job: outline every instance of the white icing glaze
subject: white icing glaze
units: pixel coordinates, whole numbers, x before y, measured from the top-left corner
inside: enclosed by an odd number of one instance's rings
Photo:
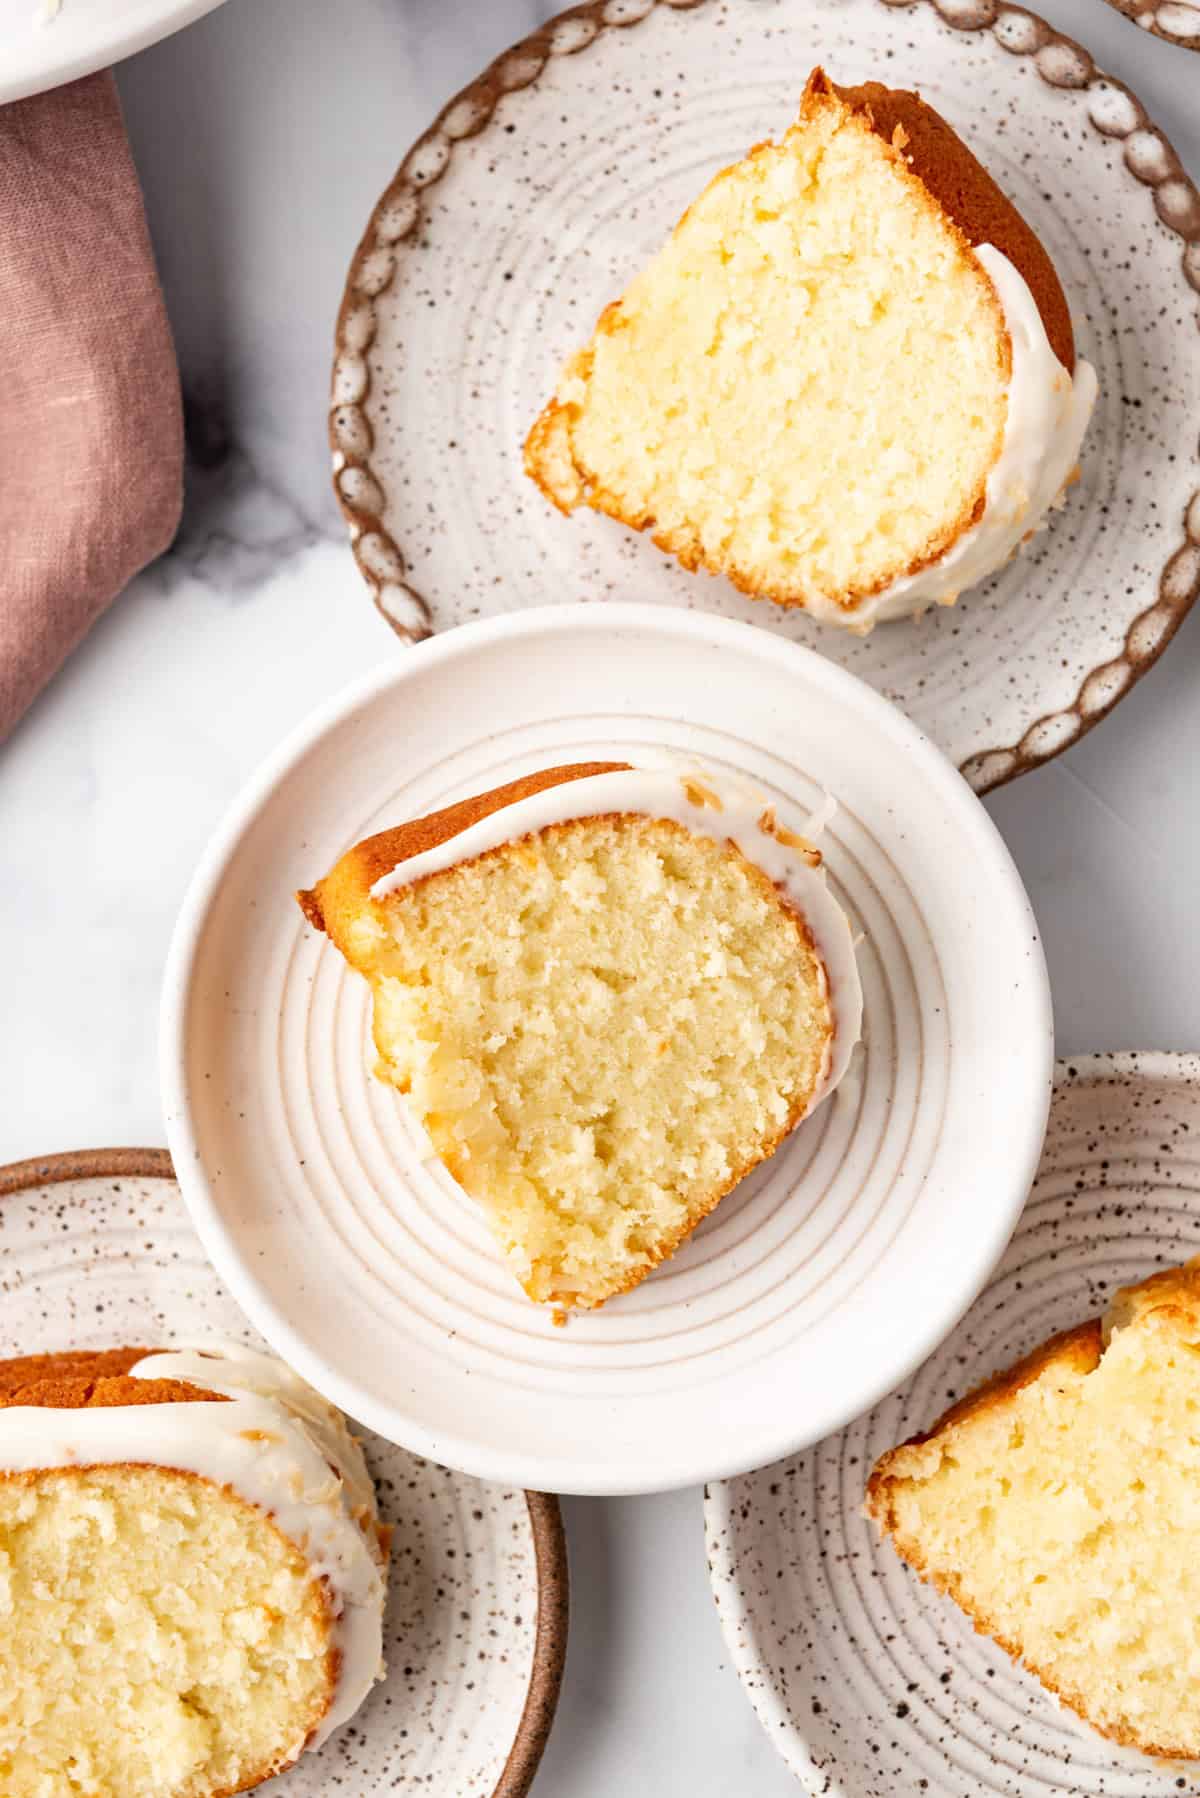
[[[424,878],[555,825],[599,815],[622,814],[672,820],[692,832],[722,843],[732,842],[744,857],[765,872],[807,924],[824,970],[835,1035],[823,1079],[809,1104],[808,1113],[834,1090],[844,1074],[862,1031],[862,993],[849,921],[828,887],[824,866],[813,867],[800,850],[771,834],[760,821],[768,808],[775,811],[777,824],[795,835],[806,836],[805,822],[781,817],[769,797],[746,780],[717,775],[692,762],[660,768],[619,771],[563,782],[503,807],[434,848],[407,859],[372,885],[371,898],[381,899]],[[816,816],[815,829],[823,828],[830,816],[828,799]],[[704,801],[703,792],[716,797],[720,810]]]
[[[1097,393],[1096,373],[1086,361],[1077,360],[1073,378],[1053,353],[1034,296],[1016,267],[992,245],[981,245],[974,251],[999,296],[1012,345],[1012,366],[1002,450],[987,479],[984,513],[977,523],[961,534],[939,559],[913,574],[903,576],[849,610],[824,597],[805,602],[808,610],[818,618],[864,634],[877,622],[920,614],[932,604],[952,604],[961,592],[985,579],[1006,563],[1059,499],[1078,462],[1080,450]]]
[[[353,1714],[382,1672],[382,1624],[385,1595],[384,1557],[377,1541],[375,1493],[365,1461],[342,1416],[277,1359],[233,1343],[217,1342],[150,1353],[130,1369],[134,1378],[177,1380],[224,1396],[228,1403],[198,1401],[73,1409],[21,1405],[0,1409],[0,1469],[9,1473],[132,1462],[192,1472],[233,1491],[265,1512],[328,1584],[340,1667],[331,1705],[309,1746],[315,1748]]]

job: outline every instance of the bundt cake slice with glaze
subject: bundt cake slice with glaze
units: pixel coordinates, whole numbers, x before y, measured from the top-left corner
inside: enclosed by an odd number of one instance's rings
[[[15,1798],[230,1798],[283,1770],[352,1714],[380,1674],[386,1547],[364,1458],[339,1415],[274,1358],[224,1343],[207,1349],[43,1354],[0,1363],[0,1793]]]
[[[1045,247],[948,124],[916,95],[878,84],[838,88],[818,69],[809,79],[797,120],[778,143],[765,142],[711,180],[652,261],[602,314],[590,343],[566,362],[556,393],[528,433],[526,470],[563,512],[585,504],[653,537],[688,567],[723,574],[746,592],[856,630],[945,603],[1004,564],[1072,481],[1097,385],[1090,366],[1077,362],[1068,305]]]
[[[639,1283],[837,1084],[858,1036],[861,1001],[848,924],[826,884],[819,851],[782,825],[763,796],[700,773],[642,772],[609,763],[548,769],[357,844],[300,904],[372,988],[379,1075],[406,1094],[448,1170],[482,1208],[511,1269],[533,1301],[587,1309]]]
[[[868,1482],[867,1512],[918,1574],[958,1601],[981,1632],[991,1635],[1067,1705],[1103,1734],[1154,1756],[1200,1759],[1200,1689],[1196,1678],[1200,1603],[1200,1260],[1118,1292],[1106,1315],[1063,1332],[955,1406],[926,1433],[880,1457]]]

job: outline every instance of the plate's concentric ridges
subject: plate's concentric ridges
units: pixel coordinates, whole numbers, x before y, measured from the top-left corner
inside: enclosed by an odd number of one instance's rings
[[[371,1436],[364,1443],[393,1538],[385,1645],[390,1674],[351,1723],[262,1793],[322,1798],[335,1786],[368,1798],[406,1788],[452,1792],[464,1798],[523,1798],[533,1777],[552,1717],[565,1648],[565,1561],[554,1499],[482,1485]],[[0,1170],[0,1357],[46,1349],[248,1336],[243,1319],[202,1253],[173,1179],[150,1170],[168,1157],[151,1152],[101,1151]]]
[[[891,708],[820,660],[744,627],[641,607],[550,609],[448,635],[346,698],[283,753],[212,850],[183,916],[167,978],[164,1026],[167,1125],[205,1243],[267,1338],[349,1410],[433,1459],[534,1486],[590,1491],[658,1488],[772,1458],[799,1438],[772,1398],[777,1380],[803,1383],[813,1437],[879,1394],[881,1365],[910,1365],[973,1292],[998,1254],[1031,1172],[1048,1084],[1049,1024],[1041,949],[1020,886],[992,827],[954,773]],[[361,836],[538,767],[591,759],[657,760],[663,752],[751,776],[784,816],[809,817],[832,790],[839,804],[823,843],[831,882],[860,932],[866,1036],[844,1085],[639,1288],[562,1329],[525,1298],[499,1259],[482,1217],[438,1161],[402,1098],[373,1074],[369,991],[291,901]],[[906,1271],[924,1262],[927,1250],[946,1263],[938,1297],[918,1314],[888,1319]],[[979,1192],[979,1217],[964,1217],[957,1201],[968,1171]]]
[[[907,944],[926,936],[918,903],[885,852],[845,807],[829,827],[826,849],[839,895],[860,927],[870,1038],[842,1097],[823,1109],[698,1230],[692,1241],[616,1313],[577,1321],[548,1355],[545,1319],[522,1296],[494,1252],[483,1218],[442,1167],[401,1097],[368,1073],[373,1062],[368,988],[306,927],[297,910],[272,962],[260,1004],[262,1066],[272,1086],[267,1114],[282,1191],[290,1191],[290,1227],[304,1231],[313,1204],[338,1256],[339,1275],[375,1310],[402,1306],[409,1332],[428,1356],[458,1363],[468,1356],[473,1376],[535,1392],[586,1378],[591,1393],[619,1399],[653,1381],[661,1389],[696,1378],[696,1362],[752,1358],[811,1325],[875,1267],[911,1201],[937,1134],[948,1075],[945,999],[932,963],[918,977]],[[436,765],[412,771],[398,797],[354,819],[352,841],[411,809],[437,807],[449,796]],[[500,784],[527,760],[524,730],[467,746],[476,791]],[[784,771],[785,786],[759,773],[764,792],[776,805],[816,810],[823,795],[812,783]],[[579,720],[560,720],[556,757],[584,760],[603,756],[612,739],[579,735]],[[700,754],[716,770],[743,765],[748,747],[709,727]],[[631,759],[658,748],[623,721],[622,752]],[[870,1207],[857,1202],[864,1186],[880,1195]],[[303,1187],[287,1176],[296,1166],[304,1169]]]
[[[1040,17],[1000,0],[687,0],[594,0],[514,46],[450,103],[405,159],[373,215],[351,267],[339,319],[329,421],[335,483],[360,568],[382,613],[405,639],[496,611],[564,596],[605,599],[637,594],[687,608],[713,608],[809,643],[864,677],[923,724],[982,792],[1059,753],[1102,717],[1163,651],[1200,587],[1200,504],[1194,421],[1200,390],[1178,376],[1191,367],[1200,277],[1200,196],[1137,98]],[[804,71],[819,60],[847,80],[878,76],[918,86],[963,130],[1046,242],[1065,279],[1081,350],[1099,369],[1102,396],[1084,450],[1081,480],[1065,510],[1011,566],[949,610],[857,640],[736,594],[722,581],[689,575],[644,540],[586,512],[560,520],[521,472],[521,443],[566,357],[698,192],[706,176],[791,120]],[[1114,0],[1152,30],[1191,43],[1200,9],[1171,0]],[[594,125],[617,94],[625,130],[617,148]]]
[[[1178,1766],[1156,1764],[1106,1743],[1057,1706],[986,1637],[977,1636],[955,1606],[917,1581],[860,1515],[866,1477],[880,1453],[933,1421],[951,1402],[1058,1330],[1102,1311],[1116,1289],[1200,1251],[1200,1060],[1194,1057],[1118,1056],[1081,1059],[1061,1066],[1042,1167],[1020,1226],[995,1278],[959,1327],[906,1385],[848,1428],[795,1459],[710,1489],[706,1501],[708,1548],[715,1595],[738,1670],[772,1738],[811,1791],[851,1798],[886,1798],[918,1788],[937,1798],[1041,1798],[1041,1794],[1077,1794],[1082,1798],[1160,1798],[1196,1787]]]

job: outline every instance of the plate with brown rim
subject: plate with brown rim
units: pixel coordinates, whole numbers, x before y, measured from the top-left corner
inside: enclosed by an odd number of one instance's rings
[[[1034,13],[994,0],[595,0],[561,15],[502,56],[449,104],[402,160],[355,253],[338,322],[330,417],[335,483],[360,569],[383,616],[410,640],[491,613],[559,600],[647,599],[741,618],[817,648],[899,703],[983,792],[1060,753],[1102,717],[1163,652],[1200,586],[1200,359],[1195,352],[1200,293],[1200,195],[1135,95]],[[592,512],[559,517],[522,472],[521,444],[562,363],[714,171],[790,121],[806,71],[820,61],[836,79],[916,86],[964,135],[1048,245],[1068,291],[1080,350],[1098,370],[1101,394],[1084,449],[1081,480],[1063,510],[1012,565],[951,607],[856,638],[739,594],[723,580],[689,574],[641,537]]]
[[[1133,22],[1161,39],[1182,48],[1200,51],[1200,6],[1193,0],[1109,0],[1110,4]]]
[[[877,1406],[807,1452],[736,1480],[710,1484],[704,1499],[710,1579],[731,1659],[765,1730],[807,1793],[832,1798],[1174,1798],[1199,1791],[1196,1764],[1151,1758],[1097,1735],[972,1623],[953,1601],[919,1581],[861,1513],[867,1478],[880,1453],[931,1425],[946,1407],[1059,1331],[1104,1313],[1117,1290],[1200,1253],[1200,1055],[1144,1051],[1076,1056],[1059,1060],[1044,1152],[1022,1220],[991,1282],[957,1328],[919,1370]]]
[[[525,1798],[552,1726],[566,1649],[568,1574],[559,1502],[551,1495],[482,1484],[361,1432],[393,1541],[384,1645],[389,1671],[351,1722],[260,1793],[319,1798],[337,1786],[364,1798],[410,1788],[457,1794],[457,1798]],[[189,1221],[166,1150],[101,1149],[28,1160],[0,1168],[0,1355],[212,1336],[256,1340],[206,1260]]]

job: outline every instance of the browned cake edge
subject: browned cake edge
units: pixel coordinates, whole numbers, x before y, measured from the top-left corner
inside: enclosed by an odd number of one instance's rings
[[[915,1452],[928,1445],[940,1449],[952,1441],[957,1430],[981,1414],[1004,1409],[1025,1387],[1056,1367],[1087,1375],[1099,1364],[1110,1328],[1127,1326],[1157,1311],[1169,1328],[1184,1321],[1192,1335],[1200,1335],[1200,1260],[1179,1268],[1168,1269],[1116,1294],[1104,1318],[1095,1318],[1055,1335],[1008,1369],[999,1372],[947,1410],[929,1429],[881,1455],[868,1480],[863,1510],[920,1578],[954,1600],[980,1634],[990,1637],[1101,1736],[1157,1758],[1186,1759],[1197,1756],[1198,1742],[1180,1745],[1146,1742],[1121,1723],[1102,1722],[1091,1712],[1089,1694],[1061,1686],[1050,1671],[1025,1657],[1019,1645],[1006,1637],[1000,1625],[971,1601],[961,1577],[929,1568],[917,1540],[900,1532],[895,1514],[894,1486],[909,1477]]]
[[[1054,265],[1042,242],[975,155],[938,112],[913,91],[892,89],[874,80],[857,86],[836,86],[818,69],[810,78],[808,91],[832,92],[868,119],[875,133],[900,150],[906,162],[973,247],[990,243],[1016,267],[1033,294],[1052,350],[1070,373],[1075,368],[1075,346],[1068,305]]]
[[[354,965],[347,947],[348,927],[370,902],[370,890],[374,883],[405,861],[438,846],[506,806],[558,784],[601,774],[628,771],[629,763],[597,762],[556,766],[532,773],[427,815],[377,833],[350,848],[312,889],[299,891],[295,896],[311,925],[325,932]]]
[[[959,234],[967,253],[989,241],[1014,264],[1030,286],[1055,353],[1070,371],[1074,369],[1075,351],[1067,304],[1054,267],[1043,245],[976,157],[940,115],[914,92],[890,89],[877,81],[845,88],[833,84],[820,67],[810,73],[801,101],[798,124],[829,104],[844,106],[885,143],[897,167],[920,184],[926,200]],[[636,531],[648,530],[657,546],[678,559],[688,570],[722,574],[751,598],[766,598],[784,606],[804,604],[801,592],[768,591],[729,558],[707,555],[689,535],[659,531],[652,515],[631,512],[621,495],[606,490],[576,458],[572,429],[580,407],[552,396],[529,430],[524,449],[525,470],[555,507],[566,514],[584,503]],[[847,614],[902,575],[909,576],[937,561],[956,540],[982,518],[986,500],[986,479],[955,519],[948,521],[904,568],[831,597]],[[621,301],[617,299],[601,312],[594,336],[619,329]],[[569,366],[586,382],[594,354],[589,344],[575,354]],[[1009,339],[998,296],[993,295],[996,317],[1009,355]],[[731,175],[738,163],[714,176],[710,187]],[[748,158],[771,145],[760,144],[748,151]]]
[[[129,1370],[144,1357],[157,1351],[133,1346],[100,1351],[65,1351],[32,1355],[0,1361],[0,1407],[21,1406],[74,1409],[129,1406],[150,1403],[202,1401],[225,1402],[224,1395],[206,1391],[177,1380],[144,1380],[132,1377]]]
[[[312,889],[297,891],[296,899],[311,925],[327,934],[351,966],[362,972],[353,954],[352,925],[366,906],[380,902],[370,900],[370,890],[376,881],[406,860],[442,844],[505,806],[553,786],[603,773],[631,771],[628,763],[589,763],[563,765],[541,770],[418,819],[380,832],[352,847]],[[597,1305],[641,1283],[661,1262],[669,1258],[733,1187],[776,1150],[807,1113],[810,1095],[803,1095],[776,1136],[738,1168],[702,1212],[682,1226],[677,1234],[660,1244],[650,1265],[634,1274],[622,1287],[613,1289]],[[785,908],[806,951],[820,963],[814,939],[806,921],[789,906]],[[754,878],[781,904],[779,893],[767,875],[753,863],[745,863]],[[450,1174],[460,1178],[451,1158],[441,1157]],[[386,1070],[387,1057],[377,1040],[381,1071]],[[527,1295],[536,1303],[544,1303],[531,1292]],[[830,1013],[830,1042],[835,1023]]]
[[[97,1351],[58,1351],[0,1360],[0,1409],[21,1406],[55,1409],[122,1408],[133,1405],[193,1402],[228,1403],[225,1395],[208,1391],[178,1380],[143,1380],[132,1376],[128,1370],[155,1350],[139,1346]],[[321,1713],[311,1725],[305,1742],[295,1753],[259,1769],[236,1786],[216,1789],[205,1798],[237,1798],[293,1765],[315,1735],[335,1696],[341,1668],[341,1652],[332,1638],[334,1618],[331,1590],[323,1577],[317,1581],[325,1611],[329,1694]],[[12,1475],[0,1471],[0,1483],[30,1484],[41,1476],[36,1470]],[[208,1484],[206,1476],[176,1468],[161,1468],[157,1471],[184,1480]],[[89,1470],[83,1466],[47,1469],[65,1478],[78,1477]]]
[[[1114,1295],[1102,1320],[1105,1343],[1112,1331],[1155,1317],[1185,1340],[1200,1340],[1200,1256],[1182,1265],[1162,1270],[1136,1285],[1120,1289]]]

